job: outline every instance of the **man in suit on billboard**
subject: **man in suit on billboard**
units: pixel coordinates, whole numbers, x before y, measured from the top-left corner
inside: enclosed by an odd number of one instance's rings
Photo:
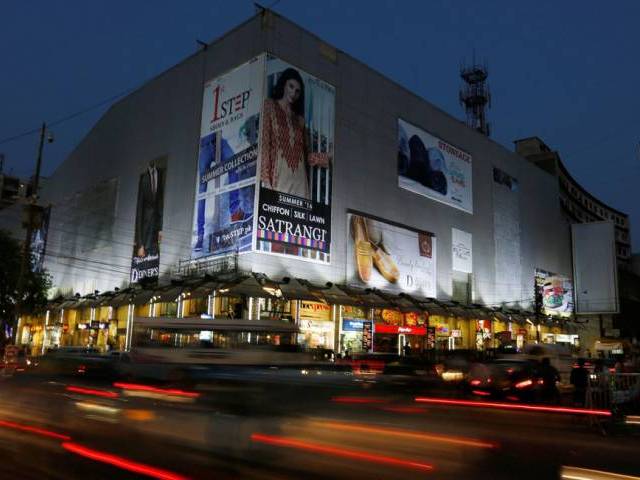
[[[151,161],[148,167],[140,177],[139,183],[135,233],[135,247],[134,256],[143,257],[151,255],[158,255],[161,235],[163,216],[164,169],[157,167],[154,161]]]

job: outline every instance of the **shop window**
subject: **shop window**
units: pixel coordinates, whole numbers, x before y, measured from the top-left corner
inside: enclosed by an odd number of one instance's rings
[[[177,316],[177,302],[161,302],[156,304],[155,313],[155,317],[168,316],[173,316],[171,317]]]
[[[208,309],[208,297],[200,297],[198,298],[190,298],[186,300],[187,304],[187,308],[186,310],[190,316],[195,315],[206,314]]]
[[[259,307],[259,318],[263,320],[277,320],[294,321],[294,315],[292,312],[292,307],[293,301],[283,300],[285,299],[265,298],[260,298],[255,300],[257,300]]]
[[[216,317],[221,317],[231,319],[242,319],[244,311],[244,300],[240,297],[219,297],[215,307]]]

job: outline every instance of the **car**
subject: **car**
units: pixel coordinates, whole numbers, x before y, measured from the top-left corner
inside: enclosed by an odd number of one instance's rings
[[[470,370],[467,385],[468,391],[472,396],[478,397],[516,401],[534,401],[540,398],[540,392],[542,388],[542,380],[539,374],[538,362],[526,359],[498,359],[474,364]]]

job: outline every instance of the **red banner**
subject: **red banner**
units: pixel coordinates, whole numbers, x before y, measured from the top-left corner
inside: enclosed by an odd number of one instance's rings
[[[421,335],[426,335],[427,331],[426,327],[414,327],[393,325],[381,324],[375,324],[374,329],[375,333],[398,334]]]

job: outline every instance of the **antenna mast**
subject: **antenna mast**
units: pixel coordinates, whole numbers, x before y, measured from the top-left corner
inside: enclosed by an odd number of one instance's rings
[[[491,96],[489,88],[486,82],[488,75],[488,68],[486,64],[482,65],[476,62],[474,53],[472,65],[461,65],[460,72],[460,76],[464,82],[459,91],[459,102],[464,106],[466,113],[466,121],[467,125],[485,135],[490,137],[490,125],[487,121],[486,114],[486,109],[491,107]]]

